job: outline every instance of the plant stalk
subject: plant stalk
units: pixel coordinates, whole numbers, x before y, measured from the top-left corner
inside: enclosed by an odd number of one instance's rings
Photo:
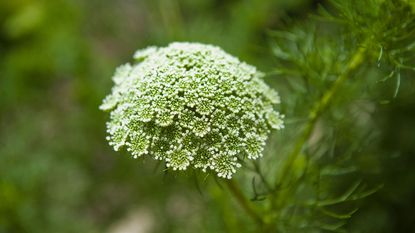
[[[262,218],[257,212],[251,203],[245,196],[239,187],[237,183],[233,180],[228,180],[224,182],[231,193],[235,198],[240,205],[244,210],[258,225],[262,226],[263,224],[263,220]]]
[[[313,132],[315,125],[318,119],[321,115],[326,109],[329,105],[335,94],[339,88],[347,79],[362,63],[364,59],[366,52],[367,48],[364,46],[358,49],[351,59],[347,66],[345,70],[338,78],[333,84],[323,95],[320,99],[312,108],[308,117],[308,122],[301,137],[298,140],[292,152],[288,157],[283,167],[283,171],[277,174],[278,178],[275,185],[276,189],[279,187],[284,178],[288,176],[291,170],[293,163],[301,153],[304,146]],[[278,177],[279,174],[282,175]]]

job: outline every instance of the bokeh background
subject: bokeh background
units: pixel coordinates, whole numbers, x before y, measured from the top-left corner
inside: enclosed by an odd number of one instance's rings
[[[117,66],[130,61],[135,50],[151,45],[164,46],[173,41],[194,41],[218,45],[228,52],[266,72],[273,71],[274,62],[270,47],[269,30],[286,28],[293,21],[301,23],[325,1],[306,0],[100,0],[0,0],[0,233],[41,232],[108,232],[112,233],[181,232],[223,232],[238,223],[231,215],[234,210],[223,204],[231,200],[218,186],[207,191],[204,183],[197,182],[189,176],[165,173],[159,164],[149,161],[135,161],[125,153],[113,152],[105,140],[105,122],[108,116],[97,108],[112,86],[111,76]],[[413,92],[409,89],[396,104],[385,107],[377,113],[382,142],[374,153],[394,155],[394,159],[376,160],[384,165],[376,180],[384,183],[384,188],[363,202],[361,210],[349,227],[356,232],[409,232],[415,222],[415,216],[411,207],[415,207],[415,158],[415,109]]]

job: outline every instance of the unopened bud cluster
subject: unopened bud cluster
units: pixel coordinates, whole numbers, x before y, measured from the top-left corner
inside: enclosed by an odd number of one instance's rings
[[[262,152],[270,130],[283,128],[282,116],[273,108],[280,103],[279,95],[262,81],[261,74],[254,67],[242,62],[215,46],[196,43],[181,43],[175,42],[164,48],[151,47],[135,52],[135,64],[126,64],[117,68],[113,80],[115,84],[110,95],[106,97],[100,109],[110,111],[110,119],[107,126],[109,144],[117,151],[123,146],[135,157],[146,156],[165,161],[166,166],[174,170],[184,170],[190,167],[213,172],[220,177],[230,178],[241,165],[239,161],[245,159],[256,159],[262,156]]]

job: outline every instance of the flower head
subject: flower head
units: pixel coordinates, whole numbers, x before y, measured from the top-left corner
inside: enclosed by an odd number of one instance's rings
[[[175,42],[164,48],[151,47],[136,52],[134,57],[137,61],[133,64],[126,64],[118,67],[113,77],[114,85],[111,94],[106,97],[99,109],[110,111],[110,120],[107,124],[108,142],[116,151],[124,146],[135,158],[146,155],[158,160],[165,160],[166,166],[174,170],[184,170],[189,167],[212,171],[220,177],[230,178],[241,165],[238,161],[245,159],[256,159],[260,157],[270,130],[283,128],[283,116],[273,109],[280,101],[278,94],[263,82],[261,75],[255,68],[226,53],[218,47],[196,43],[181,43]]]

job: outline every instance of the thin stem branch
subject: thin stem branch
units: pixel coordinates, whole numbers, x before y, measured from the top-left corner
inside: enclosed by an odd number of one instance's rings
[[[264,185],[267,190],[267,191],[271,191],[273,190],[270,184],[265,177],[262,171],[260,166],[259,161],[253,161],[254,168],[256,173],[257,173]]]
[[[315,127],[316,122],[322,114],[327,108],[331,102],[335,94],[344,82],[349,78],[351,74],[357,70],[364,60],[366,53],[366,47],[360,47],[352,57],[343,73],[339,75],[337,79],[329,89],[325,92],[318,102],[315,103],[310,112],[308,118],[307,123],[302,134],[301,134],[296,143],[292,152],[288,156],[286,161],[285,161],[281,171],[277,171],[277,179],[275,183],[274,189],[276,192],[284,180],[287,180],[292,170],[292,166],[294,162],[298,157],[301,153],[305,145],[309,139]],[[271,197],[271,205],[273,210],[279,209],[277,202],[278,201],[277,197],[284,194],[280,194],[274,193]],[[274,224],[269,224],[268,228],[273,229],[276,227],[274,219]],[[289,193],[285,192],[285,195],[289,195]],[[279,200],[283,200],[283,198]]]
[[[244,210],[257,224],[262,226],[263,225],[263,221],[261,217],[257,212],[250,201],[248,200],[240,189],[237,183],[233,180],[228,180],[224,182],[231,193],[233,195],[240,205]]]
[[[282,174],[278,178],[275,185],[276,190],[286,176],[287,177],[292,168],[292,164],[301,153],[305,144],[308,140],[312,133],[316,123],[318,119],[321,115],[326,109],[329,105],[334,95],[343,83],[362,63],[366,53],[366,47],[360,47],[353,56],[347,66],[345,70],[338,78],[333,84],[323,95],[320,99],[313,107],[308,117],[308,122],[304,129],[303,133],[299,138],[292,152],[288,157],[283,168],[282,172],[277,174]]]

